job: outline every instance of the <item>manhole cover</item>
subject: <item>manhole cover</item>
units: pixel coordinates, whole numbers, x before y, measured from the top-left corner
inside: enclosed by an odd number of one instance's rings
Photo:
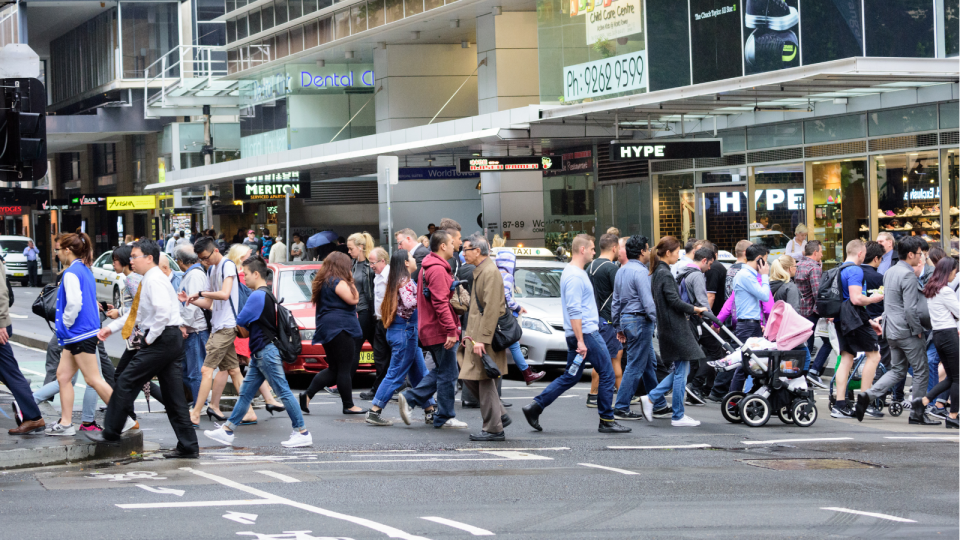
[[[829,469],[849,469],[882,468],[882,466],[853,460],[843,459],[750,459],[746,460],[737,460],[752,466],[774,470],[806,470]]]

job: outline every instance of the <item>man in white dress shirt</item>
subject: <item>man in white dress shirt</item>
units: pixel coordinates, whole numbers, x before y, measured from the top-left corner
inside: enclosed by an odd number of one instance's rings
[[[144,276],[139,286],[130,310],[97,333],[100,340],[105,341],[112,333],[120,331],[127,340],[136,326],[144,333],[141,347],[116,381],[113,395],[107,408],[103,432],[84,432],[92,441],[110,444],[119,444],[121,430],[127,417],[133,410],[133,404],[143,385],[156,376],[165,394],[165,409],[178,441],[177,447],[163,456],[169,458],[198,458],[199,450],[197,436],[191,424],[184,394],[181,365],[184,360],[184,340],[180,328],[184,323],[179,310],[180,304],[170,282],[157,265],[160,255],[159,247],[152,239],[133,243],[130,260],[134,271]]]

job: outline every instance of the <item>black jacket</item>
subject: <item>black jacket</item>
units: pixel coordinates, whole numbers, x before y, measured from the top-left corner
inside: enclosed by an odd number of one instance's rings
[[[430,253],[430,249],[426,247],[421,244],[419,244],[417,248],[413,251],[413,255],[415,260],[417,264],[417,269],[413,277],[415,282],[419,283],[419,277],[422,265],[423,259]]]
[[[657,324],[661,358],[665,363],[688,360],[698,360],[706,358],[698,343],[697,337],[693,333],[689,320],[694,313],[694,306],[684,302],[680,299],[678,287],[670,268],[666,263],[659,261],[651,277],[651,285],[653,298],[657,308]]]
[[[375,273],[367,261],[360,261],[354,260],[353,265],[354,275],[359,266],[360,271],[364,276],[363,282],[357,282],[355,285],[366,300],[369,306],[372,307],[374,302],[374,281]]]

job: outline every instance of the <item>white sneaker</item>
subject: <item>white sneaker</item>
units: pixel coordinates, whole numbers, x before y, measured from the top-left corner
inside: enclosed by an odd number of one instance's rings
[[[284,446],[288,448],[312,446],[312,435],[307,431],[301,432],[297,430],[293,430],[289,439],[280,443]]]
[[[125,421],[124,425],[120,433],[125,433],[130,430],[134,428],[139,428],[138,422],[134,420],[129,416]]]
[[[76,436],[76,430],[73,424],[67,425],[63,425],[57,422],[52,425],[46,427],[44,431],[46,435],[55,436]]]
[[[672,420],[671,424],[675,427],[695,427],[700,425],[700,422],[686,415],[685,415],[679,420]]]
[[[205,430],[204,435],[209,438],[226,446],[232,446],[235,437],[235,433],[229,433],[222,427],[212,430]]]
[[[402,393],[398,393],[398,403],[400,416],[402,421],[407,425],[411,425],[411,418],[414,411],[409,406],[406,399]]]
[[[467,423],[460,421],[455,418],[451,418],[446,421],[440,428],[460,429],[464,429],[468,427]]]
[[[642,413],[644,417],[648,422],[652,422],[653,417],[652,415],[654,408],[653,404],[647,395],[645,395],[640,397],[640,402]]]

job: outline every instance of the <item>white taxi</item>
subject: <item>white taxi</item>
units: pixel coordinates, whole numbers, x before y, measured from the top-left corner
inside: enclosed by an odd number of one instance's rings
[[[5,260],[6,278],[12,281],[19,281],[22,286],[27,286],[29,278],[27,264],[27,258],[23,254],[31,239],[25,236],[12,236],[0,235],[0,253]],[[38,256],[37,261],[38,266],[37,271],[38,277],[42,276],[43,272],[42,260]]]
[[[91,269],[96,281],[96,291],[97,301],[106,302],[115,306],[120,305],[121,291],[123,287],[124,275],[115,271],[113,263],[112,250],[103,253],[95,260]],[[161,255],[167,258],[172,269],[179,269],[179,267],[171,256],[161,251]]]

